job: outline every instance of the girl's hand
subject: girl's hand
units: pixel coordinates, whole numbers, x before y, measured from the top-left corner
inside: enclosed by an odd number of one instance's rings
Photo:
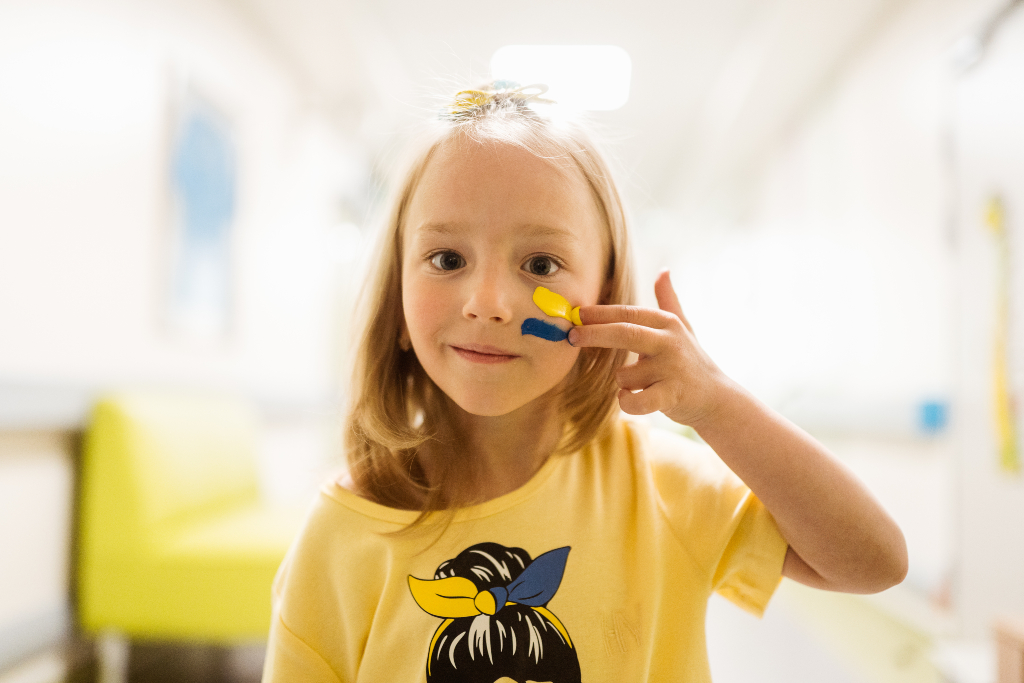
[[[718,390],[730,382],[700,346],[682,310],[666,270],[660,273],[655,283],[655,292],[660,310],[635,306],[599,305],[580,307],[580,315],[584,325],[570,331],[569,340],[575,347],[595,347],[625,349],[638,354],[638,361],[618,369],[616,376],[620,391],[618,396],[621,409],[628,414],[645,414],[661,411],[677,423],[695,426],[715,411]]]

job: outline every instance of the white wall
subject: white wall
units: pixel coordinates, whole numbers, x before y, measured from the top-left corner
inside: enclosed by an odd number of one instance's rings
[[[63,433],[24,431],[36,427],[74,428],[93,392],[124,385],[177,386],[237,391],[272,403],[318,405],[333,394],[349,264],[360,238],[341,204],[359,189],[364,170],[358,151],[313,107],[300,78],[254,25],[227,3],[184,0],[139,3],[110,0],[0,1],[0,668],[25,651],[60,636],[68,624],[74,448]],[[199,88],[223,110],[232,126],[239,167],[237,217],[232,233],[235,301],[230,333],[225,339],[202,340],[169,334],[163,315],[168,269],[170,119],[177,91],[187,83]],[[305,445],[288,442],[292,481],[275,481],[270,494],[278,499],[314,468]]]
[[[952,388],[952,263],[942,131],[948,73],[945,51],[995,3],[946,0],[910,3],[875,33],[765,160],[756,183],[737,176],[736,187],[753,186],[739,201],[741,217],[683,225],[675,248],[659,250],[683,255],[674,265],[681,288],[688,291],[693,322],[701,321],[704,342],[724,366],[768,399],[778,403],[799,393],[828,397],[838,395],[893,403],[948,396]]]
[[[996,327],[1001,274],[998,242],[984,219],[987,204],[994,195],[1000,195],[1004,203],[1009,246],[1009,335],[1007,379],[1015,399],[1016,445],[1020,454],[1024,411],[1024,209],[1024,17],[1024,8],[1019,8],[1000,27],[982,61],[958,80],[954,123],[958,179],[958,219],[957,246],[960,293],[958,312],[960,355],[960,491],[962,510],[958,596],[966,628],[973,633],[988,633],[997,615],[1024,617],[1024,475],[1000,468],[994,400]]]
[[[197,1],[137,3],[91,0],[84,2],[6,2],[0,5],[0,266],[0,382],[92,386],[169,383],[225,387],[287,399],[323,396],[333,387],[339,200],[360,178],[357,157],[309,104],[300,80],[229,4]],[[233,126],[239,166],[237,219],[233,229],[235,306],[227,339],[198,343],[168,334],[163,318],[168,266],[170,117],[177,91],[185,83],[195,84],[223,110]]]
[[[985,638],[998,613],[1024,614],[1024,532],[1024,480],[997,469],[992,397],[992,352],[995,323],[995,246],[981,219],[986,199],[997,190],[1007,199],[1015,263],[1024,265],[1024,239],[1017,239],[1024,215],[1020,181],[1024,176],[1024,101],[1020,97],[1024,66],[1024,17],[1020,11],[1003,27],[984,62],[958,82],[951,47],[977,29],[1005,3],[961,0],[919,0],[907,4],[871,37],[768,158],[739,221],[684,226],[675,246],[685,255],[672,265],[699,337],[728,371],[782,408],[818,406],[807,414],[810,429],[840,426],[846,435],[828,440],[894,514],[906,533],[912,557],[909,583],[932,609],[952,608],[962,635]],[[931,398],[949,400],[953,428],[933,437],[898,427],[895,412],[908,425],[916,403]],[[1020,357],[1024,288],[1018,267],[1012,276],[1011,376],[1018,396],[1024,391],[1024,361]],[[955,158],[948,155],[952,132],[957,140]],[[836,418],[843,411],[855,419]]]

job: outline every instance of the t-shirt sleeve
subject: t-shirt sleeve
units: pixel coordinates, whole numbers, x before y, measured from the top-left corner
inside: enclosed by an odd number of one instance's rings
[[[721,460],[710,448],[685,437],[661,430],[651,430],[648,437],[648,454],[661,504],[674,533],[700,568],[708,575],[712,590],[749,612],[760,617],[781,580],[781,571],[788,545],[782,537],[772,516],[752,492]]]
[[[297,548],[293,546],[279,568],[274,580],[272,592],[273,613],[268,640],[261,683],[287,683],[293,681],[300,681],[314,683],[341,683],[341,679],[318,652],[288,627],[281,615],[283,593],[289,577],[289,573]]]
[[[262,678],[262,683],[287,683],[300,680],[305,683],[341,683],[339,678],[321,656],[295,634],[276,615],[272,623]]]
[[[352,590],[346,578],[353,574],[346,562],[350,552],[358,553],[359,549],[344,532],[345,525],[338,517],[339,507],[321,493],[311,507],[303,526],[284,559],[274,580],[272,591],[272,618],[262,683],[290,683],[294,681],[321,683],[343,683],[356,679],[361,649],[360,635],[365,627],[366,600]]]

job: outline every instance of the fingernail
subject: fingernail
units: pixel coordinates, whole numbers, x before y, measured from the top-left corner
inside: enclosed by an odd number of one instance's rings
[[[573,328],[568,332],[567,340],[571,346],[575,346],[574,342],[578,340],[578,336],[579,334],[575,328]]]

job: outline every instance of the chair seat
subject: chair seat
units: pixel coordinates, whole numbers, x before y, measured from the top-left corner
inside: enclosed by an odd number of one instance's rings
[[[249,506],[195,524],[151,546],[151,551],[96,567],[98,574],[108,577],[106,581],[96,582],[82,606],[82,622],[91,631],[113,628],[141,639],[205,641],[228,643],[264,639],[267,635],[271,617],[270,593],[274,576],[288,547],[298,530],[303,514],[302,509]]]
[[[206,560],[219,566],[229,563],[233,566],[272,564],[276,569],[297,532],[304,512],[301,507],[270,506],[258,504],[235,510],[193,524],[162,541],[154,548],[153,557],[157,563],[173,564],[179,561],[187,562],[191,566],[199,566]]]

